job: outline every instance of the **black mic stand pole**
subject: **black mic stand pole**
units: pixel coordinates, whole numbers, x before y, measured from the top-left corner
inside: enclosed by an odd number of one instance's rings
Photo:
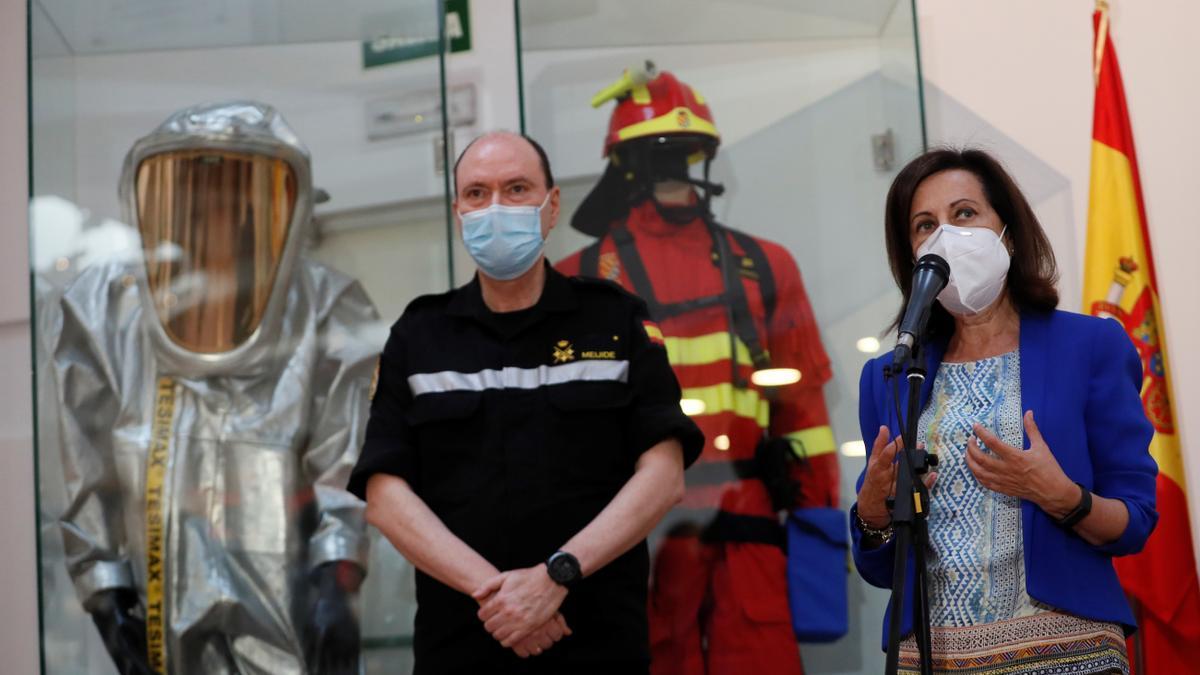
[[[907,363],[895,363],[885,374],[889,380],[904,371],[908,384],[907,417],[902,421],[903,448],[899,458],[892,512],[895,546],[886,671],[886,675],[895,675],[898,671],[899,650],[901,639],[901,619],[905,601],[907,569],[911,550],[915,569],[913,591],[915,597],[912,626],[919,654],[920,671],[921,675],[932,675],[932,660],[926,562],[928,539],[927,521],[929,506],[928,491],[920,477],[936,464],[936,458],[917,448],[918,425],[920,416],[920,396],[926,373],[920,366],[920,349],[915,345]]]

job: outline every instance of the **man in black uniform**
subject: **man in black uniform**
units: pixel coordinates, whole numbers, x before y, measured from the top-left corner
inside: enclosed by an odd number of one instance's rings
[[[455,169],[457,212],[465,245],[480,269],[473,282],[451,292],[415,299],[393,327],[382,357],[364,447],[348,488],[367,500],[367,518],[418,568],[415,673],[647,673],[649,657],[646,607],[648,560],[645,537],[683,493],[683,469],[698,456],[704,437],[680,409],[680,391],[658,332],[641,301],[610,282],[563,277],[546,264],[541,250],[559,214],[559,196],[544,152],[533,140],[507,132],[483,135],[466,148]]]

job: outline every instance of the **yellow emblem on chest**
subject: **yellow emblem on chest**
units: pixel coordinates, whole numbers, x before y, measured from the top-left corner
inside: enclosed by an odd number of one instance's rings
[[[572,344],[567,340],[559,340],[553,348],[553,362],[556,364],[565,363],[571,361],[575,358],[575,354]]]

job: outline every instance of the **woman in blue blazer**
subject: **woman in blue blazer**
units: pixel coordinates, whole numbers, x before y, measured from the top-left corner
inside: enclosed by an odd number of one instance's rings
[[[919,156],[901,171],[888,194],[886,212],[887,247],[892,271],[907,304],[916,259],[933,252],[949,261],[951,279],[934,304],[921,351],[928,374],[921,393],[918,441],[939,458],[936,471],[923,478],[930,489],[927,560],[934,663],[936,672],[1007,673],[1128,673],[1124,637],[1135,624],[1110,559],[1139,551],[1155,526],[1155,463],[1147,451],[1153,433],[1141,404],[1142,363],[1119,323],[1057,310],[1056,268],[1050,244],[1023,194],[997,161],[981,151],[941,149]],[[895,542],[886,500],[894,488],[899,427],[896,410],[907,410],[907,386],[884,381],[891,354],[866,363],[860,382],[860,425],[871,450],[852,513],[853,552],[860,574],[872,585],[891,588]],[[901,671],[915,671],[918,661],[911,626],[911,605],[903,608]]]

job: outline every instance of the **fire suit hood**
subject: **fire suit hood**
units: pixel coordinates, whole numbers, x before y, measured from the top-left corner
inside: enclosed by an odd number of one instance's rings
[[[312,191],[309,153],[276,109],[264,104],[249,101],[198,105],[173,114],[152,133],[136,142],[126,157],[119,187],[126,219],[140,234],[144,263],[137,271],[147,326],[164,360],[172,369],[191,374],[228,372],[261,360],[273,343],[295,261],[299,236],[311,217]]]

